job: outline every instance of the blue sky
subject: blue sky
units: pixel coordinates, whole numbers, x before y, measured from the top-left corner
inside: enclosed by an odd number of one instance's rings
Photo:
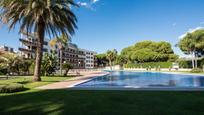
[[[147,40],[158,41],[166,41],[170,42],[173,46],[179,41],[178,37],[191,29],[204,26],[204,0],[76,0],[82,7],[74,10],[78,18],[78,29],[73,37],[72,41],[78,45],[81,48],[97,51],[98,53],[102,53],[109,49],[116,49],[119,51],[123,48],[134,44],[139,41]],[[17,27],[9,33],[8,32],[7,28],[4,26],[0,28],[0,43],[1,45],[5,44],[13,47],[17,49],[20,44],[18,41],[19,36],[18,34]],[[182,55],[181,51],[177,48],[173,47],[176,54]]]

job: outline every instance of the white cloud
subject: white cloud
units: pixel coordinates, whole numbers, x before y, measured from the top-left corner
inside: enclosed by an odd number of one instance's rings
[[[93,5],[100,1],[101,0],[89,0],[89,2],[84,1],[86,2],[80,2],[82,1],[77,2],[78,5],[84,7],[88,8],[89,9],[93,10]]]
[[[100,0],[91,0],[93,4],[94,3],[95,3],[99,1]]]
[[[188,30],[189,31],[179,36],[178,38],[181,39],[187,35],[187,33],[192,33],[196,31],[197,30],[204,29],[204,27],[197,27],[193,29],[191,28]]]
[[[188,33],[184,33],[186,34],[183,34],[178,37],[179,39],[183,39],[186,35]]]
[[[85,2],[78,2],[77,4],[80,6],[87,6],[89,4]]]

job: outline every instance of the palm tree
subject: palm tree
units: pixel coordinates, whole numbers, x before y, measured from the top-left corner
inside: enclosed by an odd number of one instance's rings
[[[54,48],[55,48],[56,45],[59,50],[60,54],[60,73],[62,76],[62,62],[63,64],[62,60],[63,61],[62,57],[63,55],[63,51],[68,44],[68,41],[71,41],[71,37],[68,37],[64,35],[61,35],[61,36],[54,39],[50,41],[50,46]]]
[[[106,54],[106,58],[109,60],[109,64],[111,71],[112,69],[112,65],[113,67],[112,61],[114,61],[115,60],[117,56],[117,52],[115,48],[114,50],[110,51],[112,50],[108,50]]]
[[[36,37],[37,39],[37,46],[36,55],[35,68],[33,80],[36,81],[41,81],[40,74],[42,57],[42,53],[43,45],[45,34],[47,34],[51,37],[52,36],[57,36],[60,34],[62,34],[66,36],[69,36],[74,34],[77,27],[76,23],[77,21],[76,17],[72,11],[71,10],[71,6],[77,6],[74,2],[73,0],[8,0],[1,0],[0,5],[2,10],[1,13],[1,19],[4,23],[9,25],[9,29],[11,29],[15,27],[15,25],[20,24],[20,31],[24,31],[24,30],[29,33],[32,33],[33,31],[37,33]]]
[[[1,55],[0,58],[0,62],[3,62],[1,63],[5,68],[6,66],[8,74],[11,72],[14,72],[20,74],[19,67],[19,65],[22,59],[18,55],[11,53],[5,53]]]
[[[56,69],[57,63],[57,58],[55,54],[55,52],[51,52],[49,55],[49,53],[45,53],[45,55],[43,57],[42,65],[43,69],[42,67],[42,73],[46,76],[47,76],[54,73]]]

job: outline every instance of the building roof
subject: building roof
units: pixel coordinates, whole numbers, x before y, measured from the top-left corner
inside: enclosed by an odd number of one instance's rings
[[[84,49],[79,48],[79,50],[86,52],[88,52],[92,53],[97,54],[97,52]]]

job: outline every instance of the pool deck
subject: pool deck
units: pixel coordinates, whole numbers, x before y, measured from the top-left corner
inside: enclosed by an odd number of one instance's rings
[[[108,72],[92,72],[90,73],[86,73],[79,77],[77,77],[67,80],[63,81],[50,84],[43,86],[35,88],[38,89],[44,89],[42,90],[51,89],[63,89],[70,88],[74,87],[74,86],[90,80],[94,78],[99,76],[103,76],[109,74]]]

